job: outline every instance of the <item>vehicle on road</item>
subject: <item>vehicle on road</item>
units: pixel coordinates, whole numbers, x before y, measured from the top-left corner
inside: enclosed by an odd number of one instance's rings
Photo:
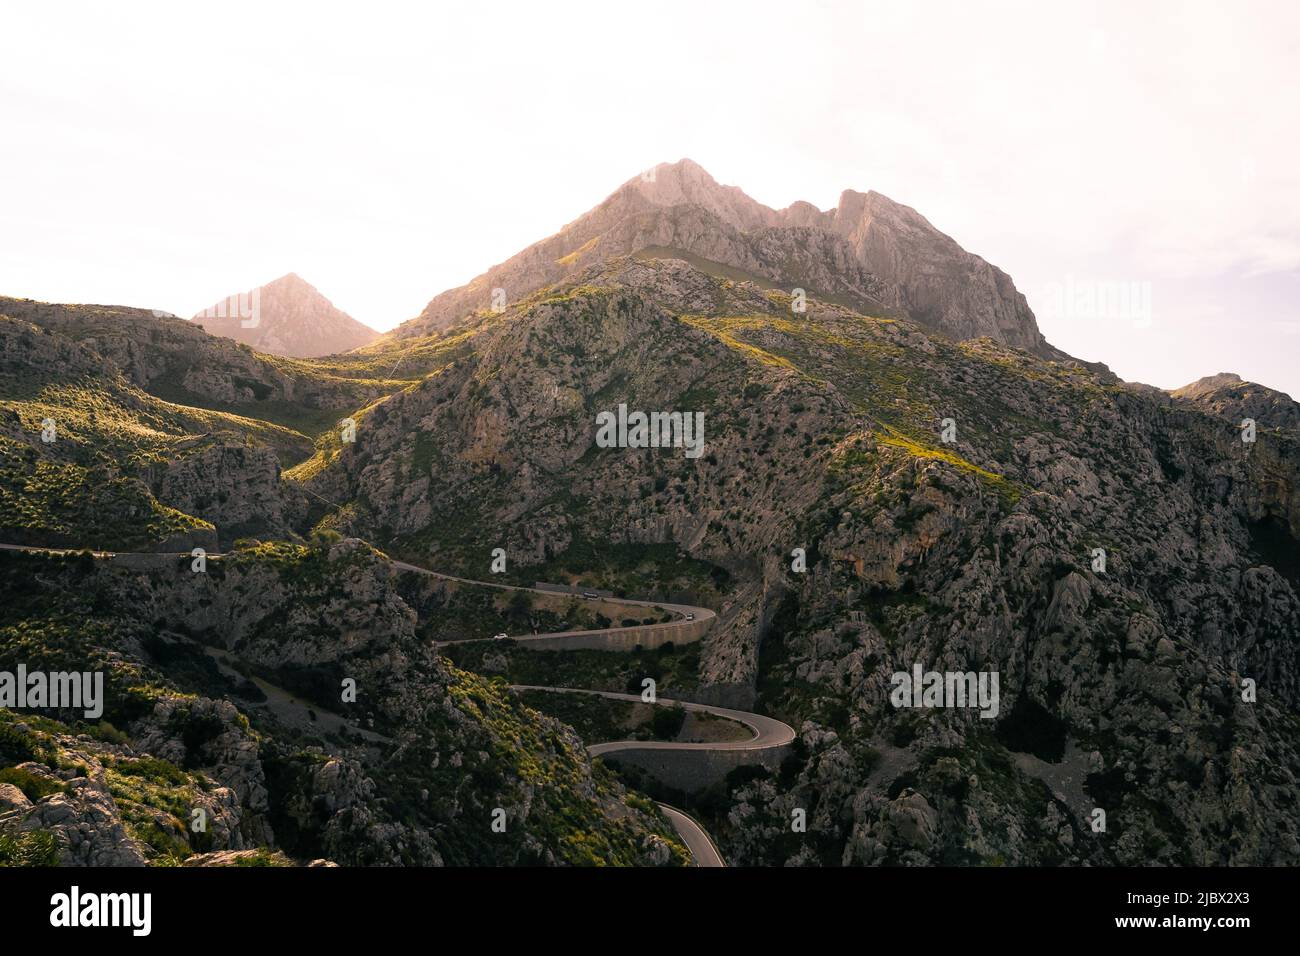
[[[687,613],[684,620],[691,621],[695,620],[695,615],[692,613]]]
[[[599,599],[599,594],[594,591],[584,591],[582,594],[583,598],[593,600]]]
[[[504,640],[508,639],[508,635],[503,632],[494,635],[493,640]]]

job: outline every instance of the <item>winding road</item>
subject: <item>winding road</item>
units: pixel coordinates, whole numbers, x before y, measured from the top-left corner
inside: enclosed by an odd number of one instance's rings
[[[708,622],[716,617],[715,612],[707,608],[653,601],[644,601],[613,597],[601,597],[599,601],[626,606],[662,609],[674,615],[673,621],[651,625],[639,625],[601,629],[576,630],[512,636],[511,640],[522,642],[543,640],[551,642],[558,638],[578,638],[597,635],[637,633],[659,628],[676,628],[687,630],[691,624]],[[391,563],[398,569],[449,581],[475,586],[488,587],[506,591],[532,593],[554,598],[566,596],[565,592],[533,587],[495,583],[469,579],[435,571],[390,558]],[[436,647],[451,643],[466,643],[493,639],[486,637],[454,642],[434,642]]]
[[[696,867],[725,867],[726,863],[713,840],[697,821],[683,811],[664,803],[658,803],[660,808],[688,848]]]
[[[673,706],[737,722],[749,728],[755,736],[747,740],[700,743],[665,741],[629,740],[600,743],[588,746],[588,753],[594,757],[635,750],[688,751],[723,751],[753,753],[756,757],[766,751],[787,746],[794,740],[795,731],[783,722],[763,715],[698,703],[659,698],[656,705]],[[545,640],[553,647],[557,640],[574,639],[575,643],[597,635],[621,634],[625,635],[664,629],[679,629],[685,633],[683,643],[698,639],[705,628],[698,626],[717,617],[711,609],[695,606],[601,596],[600,601],[631,607],[661,608],[675,616],[670,622],[603,629],[566,631],[513,637],[512,641],[524,644],[534,640]],[[726,865],[715,843],[699,823],[681,809],[659,802],[660,808],[690,851],[696,867],[720,867]],[[395,569],[468,585],[542,594],[552,597],[565,592],[537,588],[480,581],[434,571],[402,561],[388,558]],[[515,692],[534,691],[588,695],[635,703],[643,703],[639,695],[575,688],[526,685],[511,685]],[[89,551],[96,558],[112,560],[117,557],[190,557],[189,553],[96,551]],[[0,550],[31,552],[64,555],[82,553],[87,549],[40,547],[0,543]],[[207,554],[208,559],[221,559],[222,553]],[[434,642],[438,646],[451,642]]]
[[[796,734],[790,726],[776,719],[757,714],[687,701],[657,698],[654,704],[669,707],[677,706],[689,711],[700,712],[741,723],[753,731],[754,736],[747,740],[698,743],[682,743],[669,741],[631,740],[602,743],[589,746],[588,750],[594,757],[630,749],[655,749],[685,751],[694,750],[729,750],[736,751],[763,750],[792,744]],[[586,689],[532,685],[511,685],[511,689],[517,691],[540,691],[586,695],[633,703],[645,703],[640,695]]]
[[[631,740],[600,743],[587,746],[588,753],[595,757],[634,750],[762,752],[787,746],[796,738],[794,730],[781,721],[758,714],[698,703],[659,698],[656,705],[680,706],[686,710],[705,713],[737,722],[749,728],[755,735],[749,740],[701,743]],[[543,640],[553,647],[557,639],[572,638],[576,643],[586,637],[607,634],[632,634],[665,628],[700,633],[707,628],[696,625],[716,619],[715,612],[705,607],[602,596],[601,601],[625,606],[660,608],[676,616],[672,622],[593,630],[575,630],[511,637],[520,644]],[[696,820],[678,808],[659,802],[660,807],[691,853],[695,867],[720,867],[726,864],[714,841]],[[564,592],[473,580],[434,571],[394,559],[392,564],[399,569],[465,584],[541,594],[553,597]],[[644,702],[639,695],[574,688],[531,685],[512,685],[512,690],[580,694],[636,703]],[[700,639],[694,635],[680,643]]]
[[[630,740],[601,743],[587,746],[590,756],[614,755],[628,750],[709,751],[760,751],[789,745],[795,738],[794,730],[781,721],[758,714],[685,701],[657,698],[655,704],[669,707],[678,706],[688,711],[700,712],[742,723],[755,734],[749,740],[696,743],[664,741]],[[658,804],[687,846],[697,867],[718,867],[726,865],[715,843],[699,823],[683,811],[662,802]],[[640,695],[574,688],[533,685],[511,685],[511,690],[518,692],[536,691],[594,696],[631,703],[645,703]]]

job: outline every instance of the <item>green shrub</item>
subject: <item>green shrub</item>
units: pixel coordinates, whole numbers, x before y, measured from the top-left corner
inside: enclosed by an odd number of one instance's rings
[[[102,720],[91,729],[89,734],[96,739],[105,742],[118,745],[129,745],[131,741],[127,734],[118,730],[112,723]]]
[[[120,763],[113,768],[119,773],[126,776],[139,777],[158,783],[174,786],[185,786],[189,784],[189,777],[180,769],[170,762],[152,757],[145,757],[133,761]]]
[[[0,866],[48,867],[58,865],[58,843],[53,834],[43,831],[34,831],[23,833],[0,833]]]
[[[35,759],[37,755],[36,740],[32,735],[10,724],[0,724],[0,765],[10,766]]]
[[[311,539],[315,546],[326,549],[342,540],[343,536],[339,531],[329,528],[318,528],[312,532]]]
[[[672,740],[679,734],[685,721],[686,713],[683,707],[677,706],[668,707],[662,706],[657,706],[654,711],[652,719],[652,728],[656,738],[664,740]]]
[[[33,802],[55,793],[65,792],[66,788],[63,784],[15,767],[11,767],[0,770],[0,783],[8,783],[17,787]]]
[[[192,855],[193,851],[187,842],[166,831],[153,821],[133,824],[129,829],[134,837],[148,845],[154,852],[151,856],[155,855],[169,861],[183,860]]]

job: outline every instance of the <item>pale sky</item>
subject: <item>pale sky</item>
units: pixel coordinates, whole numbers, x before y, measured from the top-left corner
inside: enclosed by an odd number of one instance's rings
[[[417,314],[431,297],[561,228],[646,166],[687,157],[771,207],[803,199],[827,209],[845,188],[874,189],[917,209],[966,248],[1007,270],[1027,296],[1049,341],[1084,359],[1105,361],[1123,377],[1170,388],[1224,370],[1300,395],[1300,6],[1292,2],[1174,3],[623,2],[467,3],[454,10],[378,3],[276,5],[254,4],[6,4],[0,12],[0,295],[159,308],[187,316],[223,297],[294,270],[355,318],[383,330]],[[1151,309],[1129,316],[1062,299],[1062,290],[1124,289]]]

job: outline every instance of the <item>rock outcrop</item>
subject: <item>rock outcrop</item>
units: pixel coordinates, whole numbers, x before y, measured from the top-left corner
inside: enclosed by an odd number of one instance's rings
[[[1248,418],[1265,427],[1300,430],[1300,405],[1285,393],[1242,379],[1234,373],[1219,373],[1170,392],[1174,398],[1195,404],[1239,425]]]

